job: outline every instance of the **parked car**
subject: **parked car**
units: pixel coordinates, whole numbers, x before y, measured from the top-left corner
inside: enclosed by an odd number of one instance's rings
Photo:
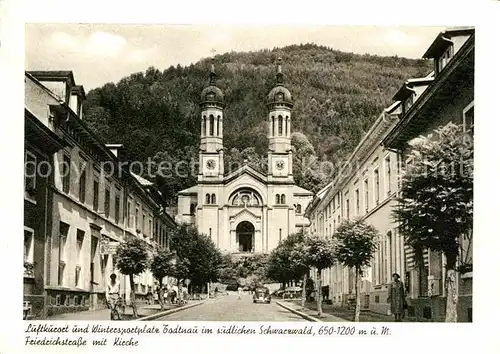
[[[271,299],[270,290],[266,287],[258,287],[260,288],[256,288],[253,295],[253,302],[256,303],[258,302],[271,303]]]

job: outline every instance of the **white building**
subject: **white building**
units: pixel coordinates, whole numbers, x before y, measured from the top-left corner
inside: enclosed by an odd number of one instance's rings
[[[291,128],[293,102],[292,93],[284,86],[280,63],[277,68],[277,84],[268,94],[266,102],[268,109],[268,135],[269,145],[267,174],[245,165],[233,172],[226,174],[224,170],[223,136],[224,116],[224,96],[222,90],[216,86],[213,63],[210,75],[210,85],[201,92],[201,127],[198,181],[197,185],[179,192],[177,221],[195,224],[200,232],[209,235],[220,249],[231,252],[245,252],[267,253],[277,246],[279,242],[290,234],[308,226],[308,221],[303,214],[305,208],[312,198],[313,193],[295,185],[292,170]]]

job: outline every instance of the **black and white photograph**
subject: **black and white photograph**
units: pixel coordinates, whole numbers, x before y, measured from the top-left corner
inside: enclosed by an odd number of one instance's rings
[[[275,322],[473,322],[473,211],[475,32],[474,26],[370,26],[145,24],[75,23],[26,23],[25,35],[23,320],[30,321],[166,321]]]

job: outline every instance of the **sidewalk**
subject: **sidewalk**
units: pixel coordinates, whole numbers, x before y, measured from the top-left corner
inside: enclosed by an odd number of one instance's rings
[[[354,310],[349,309],[337,306],[322,303],[322,309],[325,316],[332,316],[338,318],[342,322],[353,322]],[[360,311],[360,322],[394,322],[394,317],[386,315],[372,312],[368,311]],[[306,305],[307,310],[305,311],[298,310],[309,315],[312,313],[317,317],[316,303],[306,302],[305,307]],[[299,309],[301,308],[300,303],[301,302],[288,301],[284,302],[289,306],[294,305]],[[413,322],[406,317],[403,320],[403,322]],[[321,321],[325,321],[322,317]]]
[[[47,320],[85,321],[106,321],[110,320],[110,310],[106,308],[104,309],[83,311],[79,312],[66,313],[48,317]],[[138,304],[138,318],[149,316],[160,312],[160,305],[156,304],[152,305]],[[125,312],[123,320],[132,320],[132,316],[133,312],[132,307],[126,306]],[[163,311],[169,310],[182,307],[178,305],[169,305],[165,304]],[[188,302],[188,305],[199,302],[201,301],[194,300]]]
[[[346,320],[342,318],[336,316],[324,310],[323,309],[323,314],[320,318],[315,307],[311,308],[307,305],[311,305],[306,302],[305,308],[302,308],[300,302],[294,301],[289,301],[283,300],[278,302],[280,302],[296,311],[297,311],[314,318],[322,322],[346,322]]]

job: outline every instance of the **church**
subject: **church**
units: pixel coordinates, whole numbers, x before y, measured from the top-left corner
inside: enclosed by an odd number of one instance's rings
[[[198,184],[178,192],[178,210],[177,221],[195,225],[200,232],[210,236],[213,241],[221,250],[233,253],[269,253],[288,235],[304,229],[309,225],[309,220],[303,215],[306,207],[313,197],[312,192],[295,185],[292,172],[291,115],[294,103],[291,93],[284,85],[280,58],[278,60],[275,87],[270,91],[266,99],[268,110],[268,168],[267,175],[245,164],[236,170],[229,173],[224,172],[223,130],[225,101],[223,91],[217,86],[214,65],[212,60],[209,84],[201,93],[200,106],[201,133],[200,138]]]

